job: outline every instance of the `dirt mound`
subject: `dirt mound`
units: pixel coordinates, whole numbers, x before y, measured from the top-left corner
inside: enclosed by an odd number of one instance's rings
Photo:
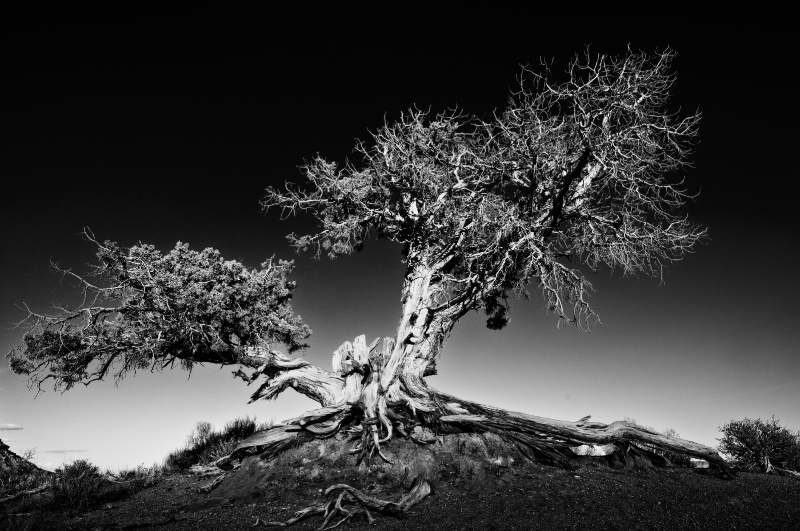
[[[421,444],[405,439],[395,439],[381,449],[389,463],[374,455],[371,460],[364,459],[354,468],[353,461],[357,458],[349,452],[353,444],[340,437],[313,441],[287,451],[268,462],[256,455],[244,458],[241,467],[231,473],[212,493],[210,499],[222,499],[236,503],[249,503],[261,497],[272,499],[287,491],[314,498],[329,485],[343,483],[368,492],[385,491],[401,491],[410,487],[414,479],[421,476],[429,481],[435,489],[439,480],[455,480],[472,483],[478,486],[524,458],[517,449],[494,435],[461,434],[436,438],[430,436],[431,444]]]
[[[789,478],[741,471],[734,480],[722,479],[707,469],[611,467],[599,459],[577,461],[577,469],[567,470],[524,460],[511,462],[506,450],[476,436],[458,441],[443,440],[428,446],[421,454],[436,451],[431,464],[424,455],[414,470],[437,470],[432,494],[416,505],[404,519],[377,515],[379,528],[388,531],[490,529],[558,530],[575,529],[796,529],[800,520],[800,482]],[[355,457],[347,453],[349,446],[334,438],[293,449],[271,465],[252,455],[210,493],[203,489],[213,478],[191,473],[168,474],[153,486],[124,499],[100,507],[73,519],[47,506],[46,499],[16,501],[0,512],[0,529],[109,530],[156,528],[162,531],[251,530],[255,521],[286,521],[299,510],[322,501],[319,490],[328,488],[338,478],[378,498],[397,501],[406,491],[392,473],[402,467],[374,461],[353,467]],[[418,446],[406,446],[404,441],[392,441],[383,453],[398,463],[403,453]],[[320,528],[321,518],[310,518],[291,528],[300,531]],[[440,455],[449,446],[463,448],[464,455]],[[363,520],[356,520],[341,529],[364,529]]]
[[[318,499],[329,485],[347,484],[365,492],[386,499],[400,496],[409,489],[417,476],[427,480],[435,492],[440,484],[456,485],[473,492],[494,492],[510,473],[518,474],[533,463],[530,455],[523,454],[518,447],[494,434],[456,434],[437,436],[421,431],[415,439],[427,441],[424,445],[409,439],[393,439],[381,449],[388,462],[375,455],[353,466],[356,457],[351,453],[352,443],[343,435],[309,442],[286,451],[276,458],[264,458],[258,455],[245,457],[240,466],[225,477],[206,499],[199,500],[189,510],[197,510],[229,504],[248,504],[260,499],[277,500],[287,492],[311,500]],[[651,469],[651,461],[642,457],[635,448],[626,453],[620,450],[604,456],[571,456],[567,469],[591,465],[621,469]]]

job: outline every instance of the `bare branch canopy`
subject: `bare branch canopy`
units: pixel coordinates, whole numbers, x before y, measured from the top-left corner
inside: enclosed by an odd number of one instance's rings
[[[568,67],[566,80],[558,83],[548,70],[540,74],[525,68],[519,90],[510,97],[507,107],[488,121],[453,110],[434,115],[413,109],[375,133],[370,144],[359,143],[356,149],[362,160],[341,166],[318,157],[305,165],[307,185],[284,190],[269,189],[262,205],[291,212],[312,211],[323,227],[317,234],[289,237],[296,248],[337,256],[359,248],[371,233],[404,244],[410,270],[425,269],[434,274],[434,310],[455,310],[455,316],[481,306],[489,316],[488,326],[499,329],[506,323],[507,296],[527,296],[527,285],[533,281],[543,291],[549,306],[559,317],[583,326],[593,314],[585,297],[592,287],[577,263],[596,269],[601,263],[631,273],[659,274],[664,265],[685,255],[705,234],[679,211],[689,196],[674,173],[686,166],[698,133],[699,113],[682,117],[668,110],[669,92],[676,78],[669,70],[675,53],[668,49],[659,54],[630,53],[621,59],[607,56],[575,58]]]

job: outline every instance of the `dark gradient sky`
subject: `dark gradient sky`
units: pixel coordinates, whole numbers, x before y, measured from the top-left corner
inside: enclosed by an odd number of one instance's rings
[[[50,271],[49,260],[83,271],[94,253],[76,234],[86,225],[99,237],[128,245],[143,241],[168,251],[179,239],[198,249],[210,245],[254,268],[270,255],[297,260],[295,309],[314,330],[308,358],[328,368],[333,349],[356,335],[391,336],[397,320],[403,268],[398,247],[384,241],[369,242],[363,252],[333,261],[294,255],[283,236],[315,227],[310,219],[279,220],[277,213],[261,213],[258,203],[266,186],[300,178],[297,166],[317,153],[340,162],[352,154],[353,143],[412,105],[437,110],[455,106],[484,117],[503,105],[523,64],[553,57],[557,72],[589,42],[594,52],[623,53],[626,45],[650,51],[668,44],[678,51],[674,105],[703,111],[701,139],[686,185],[701,195],[688,209],[693,218],[709,227],[710,241],[658,279],[604,272],[594,278],[593,305],[604,323],[588,334],[557,328],[539,296],[515,304],[510,326],[500,333],[487,330],[478,314],[458,324],[430,384],[464,398],[550,417],[577,419],[587,414],[608,422],[626,417],[713,446],[720,425],[732,419],[775,416],[792,429],[800,428],[800,342],[797,331],[798,228],[793,122],[796,88],[785,79],[787,51],[748,21],[728,22],[723,31],[698,38],[696,29],[654,33],[646,39],[623,32],[616,42],[576,32],[576,40],[525,32],[499,39],[434,26],[360,32],[353,27],[291,28],[263,13],[217,13],[209,9],[199,13],[126,12],[19,17],[4,37],[2,180],[0,200],[0,348],[7,353],[21,337],[10,325],[23,316],[19,303],[44,311],[52,302],[74,300],[74,289]],[[0,362],[0,423],[24,426],[0,435],[16,451],[38,446],[40,462],[57,467],[64,459],[88,458],[103,466],[149,464],[179,445],[195,422],[206,419],[217,425],[243,414],[280,420],[300,413],[313,403],[290,392],[276,402],[245,405],[251,390],[213,366],[186,373],[141,374],[115,386],[107,381],[61,395],[52,391],[37,397]]]

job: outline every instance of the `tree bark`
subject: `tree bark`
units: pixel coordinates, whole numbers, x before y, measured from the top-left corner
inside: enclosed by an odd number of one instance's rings
[[[456,322],[470,309],[472,298],[467,298],[451,305],[441,303],[441,298],[446,297],[436,279],[439,270],[448,259],[446,257],[437,264],[429,265],[421,259],[417,266],[409,268],[403,287],[402,314],[394,339],[393,348],[381,371],[380,392],[388,405],[404,404],[412,411],[432,412],[437,408],[432,393],[424,378],[436,374],[436,360]]]
[[[260,399],[273,399],[288,387],[292,388],[326,407],[338,402],[345,384],[344,380],[336,371],[332,373],[316,366],[305,360],[289,357],[278,351],[253,348],[248,348],[241,359],[241,363],[257,370],[249,377],[238,371],[234,374],[241,377],[250,383],[262,374],[268,378],[251,397],[250,402]]]

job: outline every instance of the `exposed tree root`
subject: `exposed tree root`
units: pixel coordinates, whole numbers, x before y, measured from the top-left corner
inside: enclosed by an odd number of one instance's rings
[[[572,448],[584,444],[611,444],[618,450],[613,459],[634,467],[643,461],[662,466],[669,464],[665,458],[651,451],[655,449],[703,459],[729,479],[735,474],[714,449],[692,442],[665,435],[629,422],[600,423],[591,421],[589,415],[577,421],[563,421],[500,409],[460,399],[429,388],[423,377],[431,374],[431,361],[438,348],[427,339],[416,340],[412,329],[419,317],[407,316],[397,338],[407,335],[413,339],[400,344],[396,338],[386,338],[380,350],[377,340],[368,345],[363,335],[343,344],[334,354],[331,372],[273,352],[251,352],[251,357],[262,362],[250,382],[260,374],[268,376],[253,398],[272,398],[289,386],[315,399],[322,407],[286,421],[241,442],[231,454],[217,462],[218,467],[229,470],[233,461],[257,453],[268,460],[291,448],[316,439],[324,439],[345,432],[355,444],[349,452],[358,454],[357,462],[377,456],[392,464],[380,448],[393,438],[403,437],[422,445],[437,442],[439,434],[494,434],[516,447],[525,457],[569,469],[575,468],[577,458]],[[430,485],[419,476],[411,490],[397,502],[380,500],[348,485],[336,484],[326,489],[324,503],[302,509],[286,522],[256,521],[255,525],[286,527],[311,516],[323,515],[322,529],[331,529],[361,514],[371,523],[371,511],[399,517],[430,493]],[[345,508],[344,504],[355,504],[355,508]]]
[[[323,515],[324,519],[320,530],[332,529],[359,515],[363,515],[371,524],[375,521],[369,510],[396,517],[402,517],[415,505],[427,496],[431,491],[430,485],[427,480],[417,476],[409,492],[396,502],[383,500],[370,496],[351,486],[344,484],[333,485],[325,491],[325,502],[317,506],[308,507],[297,512],[294,517],[284,522],[264,521],[257,517],[253,527],[261,525],[269,527],[288,527],[306,518],[317,515]],[[359,507],[354,510],[349,510],[343,507],[343,502],[355,503]],[[332,522],[341,515],[341,519],[334,523]]]
[[[632,423],[619,421],[608,424],[591,421],[589,415],[577,421],[563,421],[500,409],[453,397],[429,387],[423,378],[428,370],[415,352],[429,352],[422,343],[399,345],[394,338],[385,338],[380,349],[378,339],[367,345],[364,335],[345,343],[333,354],[332,372],[311,366],[303,360],[294,360],[275,352],[252,353],[252,357],[262,359],[263,363],[257,372],[269,376],[256,395],[261,396],[266,389],[272,398],[281,389],[290,386],[317,400],[323,407],[286,421],[265,432],[257,434],[242,442],[233,453],[217,462],[221,468],[229,469],[232,461],[254,453],[273,456],[292,446],[314,439],[330,437],[344,429],[357,441],[351,453],[359,454],[358,461],[375,455],[390,463],[380,446],[398,435],[423,443],[434,442],[431,438],[421,439],[413,436],[414,427],[421,426],[435,434],[492,432],[514,443],[530,457],[569,469],[575,454],[569,449],[584,444],[615,444],[626,462],[636,456],[644,458],[657,465],[668,464],[661,456],[631,446],[638,444],[650,449],[656,449],[705,460],[729,478],[735,474],[714,449],[693,442],[671,437]]]
[[[505,437],[509,437],[542,453],[552,460],[559,462],[560,450],[583,444],[615,444],[622,447],[632,443],[643,443],[656,448],[706,460],[730,478],[735,474],[724,459],[713,449],[700,444],[669,436],[629,422],[619,421],[608,424],[590,421],[589,415],[575,422],[552,419],[494,408],[457,399],[442,393],[435,393],[440,403],[457,404],[459,408],[470,413],[440,416],[438,421],[446,425],[456,425],[456,431],[493,432]]]

